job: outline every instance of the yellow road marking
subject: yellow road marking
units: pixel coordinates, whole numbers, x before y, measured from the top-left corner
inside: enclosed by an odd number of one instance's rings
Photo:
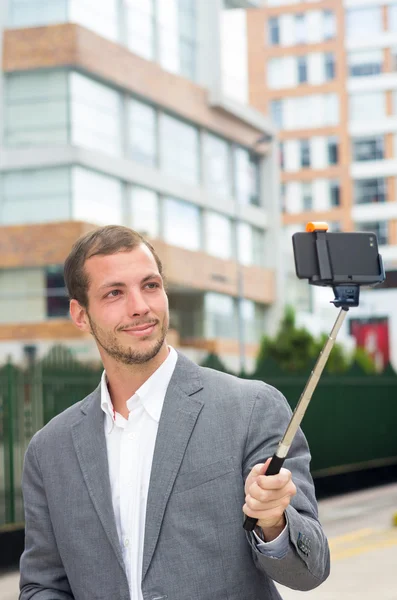
[[[364,544],[344,548],[340,546],[336,548],[330,542],[331,553],[331,557],[333,561],[355,556],[378,549],[391,547],[397,544],[397,532],[393,529],[391,530],[379,531],[374,534],[372,541],[368,544],[368,538]],[[330,541],[338,540],[341,544],[345,541],[354,541],[352,540],[370,536],[368,532],[374,533],[375,530],[367,529],[369,530],[360,530],[344,536],[340,536]]]
[[[330,548],[332,548],[336,545],[342,544],[346,542],[354,541],[354,540],[369,536],[373,534],[375,530],[368,528],[355,531],[342,535],[330,538],[329,543]]]

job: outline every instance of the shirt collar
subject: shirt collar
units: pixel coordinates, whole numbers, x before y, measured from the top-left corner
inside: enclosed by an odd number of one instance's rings
[[[174,371],[178,357],[177,353],[173,347],[169,346],[169,353],[166,359],[160,366],[144,383],[127,402],[127,407],[130,411],[134,401],[139,400],[143,405],[148,414],[158,423],[159,421],[167,389]],[[111,421],[112,426],[115,419],[115,415],[107,384],[106,372],[104,369],[101,379],[101,407],[104,412]]]

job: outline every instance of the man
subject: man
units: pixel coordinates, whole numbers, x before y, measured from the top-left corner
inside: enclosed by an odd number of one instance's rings
[[[86,234],[76,242],[65,264],[65,280],[70,296],[70,314],[77,328],[94,336],[105,370],[97,390],[55,418],[33,437],[26,454],[23,479],[26,529],[25,550],[21,559],[21,600],[101,600],[275,600],[280,598],[273,581],[300,590],[312,589],[325,580],[329,572],[329,547],[318,520],[313,486],[309,471],[309,453],[303,434],[299,431],[284,469],[278,475],[265,476],[266,469],[289,420],[291,411],[279,391],[261,382],[243,380],[195,365],[166,344],[169,315],[161,262],[150,244],[135,232],[125,227],[107,226]],[[244,514],[259,520],[255,533],[246,533],[242,527]]]

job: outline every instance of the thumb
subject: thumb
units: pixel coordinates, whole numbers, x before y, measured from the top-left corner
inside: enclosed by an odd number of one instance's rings
[[[269,457],[266,461],[265,463],[261,463],[254,466],[252,470],[252,475],[257,476],[264,475],[266,472],[270,463],[271,459],[271,457]]]

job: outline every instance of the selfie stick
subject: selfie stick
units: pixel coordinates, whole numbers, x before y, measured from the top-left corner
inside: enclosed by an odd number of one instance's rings
[[[358,306],[360,288],[358,284],[343,284],[332,287],[336,298],[331,302],[336,306],[341,309],[330,334],[319,356],[291,418],[290,422],[282,439],[279,443],[278,447],[272,458],[265,475],[273,475],[278,474],[287,456],[291,445],[315,390],[334,344],[339,331],[344,321],[349,308]],[[332,271],[326,238],[326,232],[329,226],[325,223],[309,223],[305,231],[316,233],[316,245],[320,276],[317,280],[326,281],[332,281]],[[246,531],[253,531],[257,523],[257,519],[250,517],[246,517],[243,526]]]

